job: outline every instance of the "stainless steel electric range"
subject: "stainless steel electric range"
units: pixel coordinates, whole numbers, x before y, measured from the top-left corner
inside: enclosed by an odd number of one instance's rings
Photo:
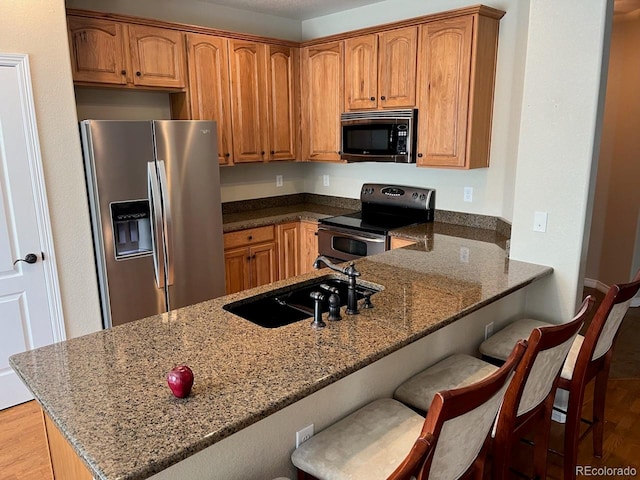
[[[388,250],[390,242],[389,231],[405,226],[434,221],[436,190],[416,187],[366,183],[362,187],[360,197],[362,206],[362,210],[353,214],[331,217],[320,220],[318,231],[319,253],[338,261],[349,261]]]

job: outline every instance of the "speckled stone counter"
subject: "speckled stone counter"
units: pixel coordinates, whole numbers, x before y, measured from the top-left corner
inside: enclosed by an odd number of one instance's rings
[[[493,243],[504,249],[508,247],[509,238],[502,235],[494,230],[437,222],[407,226],[397,229],[390,232],[390,236],[415,241],[419,244],[428,247],[433,240],[434,236],[438,234],[467,239]]]
[[[331,274],[328,269],[155,316],[115,328],[13,356],[9,361],[97,479],[142,479],[160,471],[393,352],[551,273],[552,268],[508,260],[503,249],[493,243],[432,233],[428,249],[423,244],[391,251],[355,262],[363,281],[384,287],[372,297],[375,308],[336,322],[327,322],[327,327],[316,332],[307,319],[276,329],[265,329],[224,310],[222,305],[288,285]],[[177,364],[188,364],[196,374],[192,396],[181,400],[173,397],[165,382],[165,374]],[[467,261],[461,261],[460,248],[468,249]]]
[[[313,203],[298,203],[285,206],[281,206],[262,208],[254,210],[223,214],[223,232],[227,233],[229,232],[268,225],[303,220],[316,221],[322,218],[352,213],[356,210],[333,206]]]

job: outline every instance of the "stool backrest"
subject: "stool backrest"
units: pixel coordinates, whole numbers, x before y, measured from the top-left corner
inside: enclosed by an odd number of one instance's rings
[[[526,348],[526,341],[521,340],[517,343],[508,359],[502,367],[489,376],[469,386],[443,391],[436,394],[429,408],[421,434],[409,455],[388,480],[395,480],[408,478],[418,470],[417,480],[457,478],[469,470],[480,455],[492,426],[512,375]]]
[[[611,356],[620,326],[633,298],[640,289],[640,271],[638,271],[631,283],[612,285],[599,307],[596,311],[590,325],[585,333],[584,340],[577,356],[571,379],[586,378],[590,365],[605,356]]]
[[[555,390],[563,364],[576,337],[585,320],[587,314],[594,304],[594,296],[588,296],[583,302],[579,310],[572,320],[563,324],[535,328],[531,333],[528,339],[528,346],[508,388],[496,424],[495,433],[496,437],[504,435],[506,440],[516,428],[519,418],[541,406]]]

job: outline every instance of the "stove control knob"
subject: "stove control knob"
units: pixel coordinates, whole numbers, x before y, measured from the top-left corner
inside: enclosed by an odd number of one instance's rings
[[[420,194],[420,200],[423,201],[426,199],[426,194],[422,193],[424,194]]]
[[[416,192],[415,192],[412,194],[412,198],[415,199],[419,198],[418,197],[418,193]]]

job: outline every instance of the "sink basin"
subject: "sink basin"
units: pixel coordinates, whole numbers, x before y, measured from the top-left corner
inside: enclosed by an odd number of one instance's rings
[[[348,284],[346,280],[331,276],[327,276],[314,279],[310,281],[284,287],[280,289],[224,305],[223,309],[235,314],[265,328],[275,328],[290,324],[301,320],[314,317],[314,300],[309,296],[312,292],[317,291],[325,294],[327,299],[331,293],[330,288],[337,288],[342,306],[346,305],[347,301]],[[378,291],[381,289],[358,284],[356,288],[357,298],[361,299]],[[323,305],[323,313],[328,311],[328,301],[324,300]]]

